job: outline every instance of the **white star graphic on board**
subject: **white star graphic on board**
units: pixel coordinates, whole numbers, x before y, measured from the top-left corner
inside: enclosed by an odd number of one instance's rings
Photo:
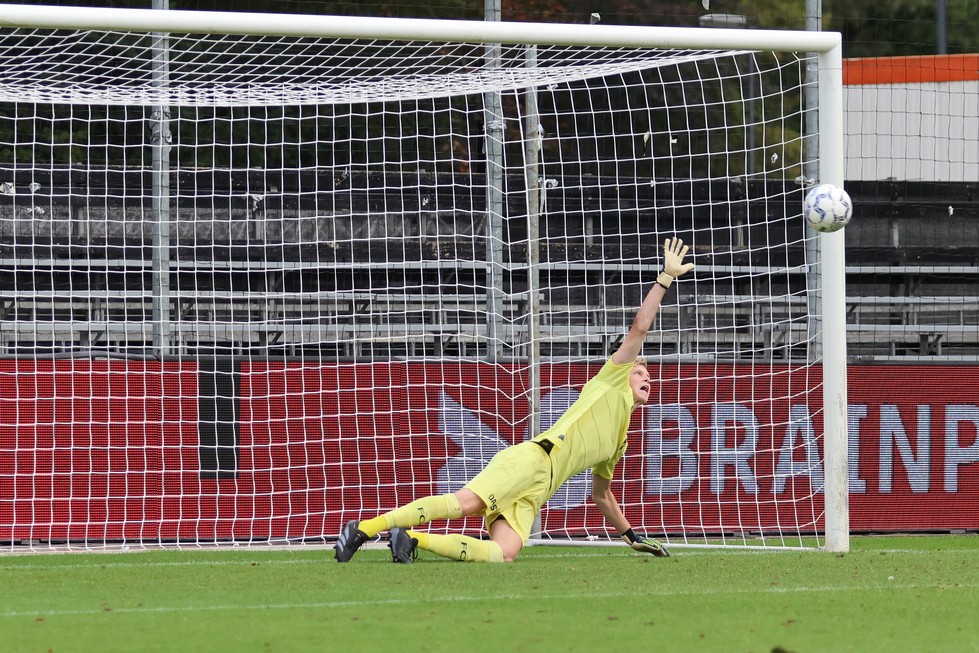
[[[452,493],[460,489],[480,471],[481,471],[493,456],[508,445],[494,430],[482,423],[475,413],[467,409],[443,392],[440,396],[439,425],[440,431],[458,445],[461,450],[457,455],[451,458],[438,470],[436,479],[439,493]]]
[[[452,440],[462,450],[437,470],[436,480],[439,493],[451,493],[460,489],[487,465],[493,456],[509,445],[495,431],[480,420],[477,414],[443,393],[439,400],[439,427],[441,432]],[[585,471],[566,482],[547,503],[548,508],[567,509],[586,504],[591,491],[591,479],[589,471]],[[541,397],[541,430],[549,429],[581,394],[573,388],[558,388]],[[521,440],[527,437],[526,431]]]

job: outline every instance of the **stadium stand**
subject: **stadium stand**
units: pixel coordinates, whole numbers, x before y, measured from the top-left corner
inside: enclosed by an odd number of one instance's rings
[[[178,356],[202,353],[344,357],[478,354],[487,328],[486,264],[473,262],[482,198],[453,196],[452,184],[430,175],[431,196],[399,192],[396,178],[382,182],[325,171],[320,179],[298,174],[271,180],[257,173],[230,174],[222,180],[185,173],[174,176],[174,254],[170,262],[170,329]],[[144,173],[93,173],[67,169],[50,173],[0,170],[0,351],[10,355],[55,355],[94,351],[110,355],[150,355],[153,312],[151,236],[144,220],[150,178]],[[848,328],[849,352],[854,359],[951,360],[979,355],[979,199],[976,184],[884,181],[848,184],[859,214],[847,231]],[[710,206],[700,214],[680,215],[670,211],[670,199],[680,192],[738,199],[752,193],[737,183],[700,188],[695,184],[661,182],[634,206],[609,207],[614,198],[587,197],[549,204],[544,230],[563,236],[540,256],[542,325],[551,333],[576,336],[571,344],[543,344],[543,356],[604,355],[632,316],[602,309],[602,298],[581,296],[579,280],[598,275],[638,301],[645,256],[628,236],[627,220],[660,220],[665,212],[681,230],[702,231],[710,222]],[[661,319],[672,325],[712,327],[684,329],[678,341],[657,343],[666,355],[696,352],[698,337],[729,342],[731,357],[764,357],[772,351],[771,343],[804,326],[804,317],[814,299],[793,293],[794,277],[808,273],[801,249],[788,248],[798,264],[789,274],[769,275],[735,241],[798,240],[800,226],[769,220],[757,227],[751,222],[748,201],[724,205],[745,212],[745,233],[728,242],[697,243],[695,282],[683,284],[676,303],[664,308]],[[524,333],[528,283],[526,266],[514,264],[509,271],[502,312],[514,334]],[[624,217],[620,231],[603,224],[601,240],[587,235],[587,216],[600,207],[606,215]],[[372,240],[368,220],[352,220],[351,215],[381,216],[397,240]],[[454,219],[456,239],[426,237],[425,222]],[[609,248],[628,263],[609,267],[601,261]],[[513,191],[509,211],[521,216],[523,193]],[[507,225],[513,242],[521,242],[522,219]],[[328,190],[300,193],[274,193],[301,187]],[[346,186],[343,195],[330,193],[339,178]],[[751,268],[745,278],[731,272]],[[786,197],[801,191],[788,186]]]

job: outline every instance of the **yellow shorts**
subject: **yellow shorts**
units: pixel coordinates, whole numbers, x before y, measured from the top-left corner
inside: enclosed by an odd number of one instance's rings
[[[527,441],[507,448],[496,454],[482,471],[465,486],[481,498],[487,506],[484,512],[486,528],[498,517],[503,517],[525,542],[529,539],[534,520],[546,499],[550,484],[550,461],[546,452],[537,444]]]

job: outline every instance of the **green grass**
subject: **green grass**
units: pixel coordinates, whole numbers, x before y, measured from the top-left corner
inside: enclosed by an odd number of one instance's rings
[[[816,651],[979,651],[979,539],[974,536],[854,538],[851,553],[675,549],[673,558],[659,559],[618,548],[530,547],[511,565],[480,565],[448,562],[422,553],[415,565],[391,565],[387,550],[364,550],[346,566],[334,563],[323,549],[275,550],[261,549],[158,551],[131,553],[0,556],[0,652],[220,651],[420,651],[635,651],[811,652]]]

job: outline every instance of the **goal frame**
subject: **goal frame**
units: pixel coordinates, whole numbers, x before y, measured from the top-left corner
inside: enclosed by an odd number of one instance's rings
[[[843,186],[844,178],[842,70],[842,36],[836,32],[523,23],[217,12],[201,11],[0,5],[0,25],[9,28],[85,29],[279,36],[462,41],[489,44],[499,43],[662,48],[718,49],[815,53],[818,58],[818,181]],[[844,230],[819,235],[819,290],[821,298],[821,344],[823,379],[825,539],[823,549],[841,553],[849,550],[847,391],[844,256]]]

